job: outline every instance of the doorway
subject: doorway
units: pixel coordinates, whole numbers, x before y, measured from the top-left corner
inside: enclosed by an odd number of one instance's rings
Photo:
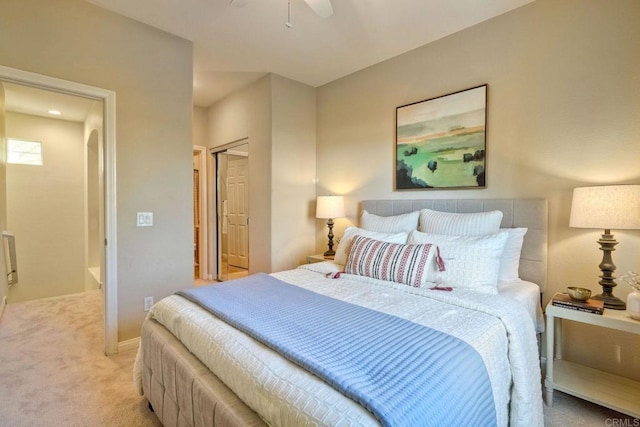
[[[198,286],[211,283],[213,279],[210,268],[208,242],[208,216],[209,209],[208,202],[208,173],[209,167],[207,163],[207,148],[200,146],[193,146],[193,205],[194,249],[194,284]]]
[[[103,229],[104,243],[102,268],[99,274],[104,287],[105,308],[104,315],[104,349],[107,356],[118,353],[117,285],[116,215],[115,172],[115,92],[91,86],[0,65],[0,82],[6,82],[50,91],[54,93],[63,93],[102,102],[103,126],[103,149],[99,154],[103,159],[104,168],[100,172],[100,178],[104,192],[102,201]]]
[[[20,279],[8,289],[7,302],[13,303],[73,294],[102,288],[101,272],[104,268],[104,235],[101,169],[102,170],[103,105],[102,101],[2,81],[5,94],[5,126],[7,141],[6,188],[6,229],[14,235]]]
[[[216,173],[217,247],[218,260],[217,279],[223,281],[248,276],[249,267],[249,145],[246,141],[241,143],[213,153],[215,159]]]

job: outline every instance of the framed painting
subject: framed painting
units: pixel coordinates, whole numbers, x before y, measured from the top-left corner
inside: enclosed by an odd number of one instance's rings
[[[486,188],[486,150],[487,84],[396,108],[396,163],[395,190]]]

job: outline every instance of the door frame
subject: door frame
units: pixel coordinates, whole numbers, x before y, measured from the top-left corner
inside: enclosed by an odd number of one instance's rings
[[[117,241],[116,178],[116,93],[113,91],[31,72],[0,65],[0,80],[46,90],[53,91],[103,101],[104,144],[104,169],[100,172],[103,176],[104,190],[104,228],[105,246],[103,262],[105,267],[104,272],[105,293],[104,326],[104,353],[108,356],[118,353],[118,317],[117,294],[118,289],[117,272]]]
[[[210,187],[209,195],[211,195],[212,211],[214,215],[212,219],[212,233],[209,234],[211,238],[210,242],[216,242],[210,246],[212,252],[209,258],[212,262],[211,276],[215,275],[214,279],[218,281],[220,276],[221,258],[220,245],[221,239],[219,203],[218,184],[218,168],[217,155],[224,152],[229,152],[236,155],[245,155],[250,158],[249,153],[232,150],[237,147],[246,145],[250,151],[250,145],[248,136],[225,144],[215,147],[209,149],[210,158],[212,161],[210,171],[210,178],[214,181]],[[249,257],[249,268],[252,262]]]
[[[207,148],[202,146],[193,146],[193,151],[198,153],[198,163],[200,174],[199,173],[200,221],[199,255],[200,271],[200,279],[207,280],[212,280],[209,270],[208,237],[208,183],[209,181],[207,163]]]

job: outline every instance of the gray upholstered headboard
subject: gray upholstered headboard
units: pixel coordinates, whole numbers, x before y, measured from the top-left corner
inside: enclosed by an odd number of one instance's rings
[[[546,290],[547,272],[547,243],[548,211],[546,199],[412,199],[410,200],[367,200],[362,202],[361,210],[366,210],[370,213],[381,216],[388,216],[411,212],[425,208],[444,212],[463,213],[469,213],[499,210],[503,212],[502,228],[527,227],[528,231],[525,236],[520,260],[519,273],[522,279],[538,284],[542,292]]]

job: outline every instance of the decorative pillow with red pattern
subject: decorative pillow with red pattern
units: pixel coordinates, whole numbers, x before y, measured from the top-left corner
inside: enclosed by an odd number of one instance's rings
[[[444,271],[444,265],[439,255],[437,246],[430,244],[402,244],[386,242],[369,238],[364,236],[355,236],[345,266],[345,273],[370,277],[377,279],[396,282],[419,288],[428,281],[428,274],[432,263],[436,264],[438,270]]]

